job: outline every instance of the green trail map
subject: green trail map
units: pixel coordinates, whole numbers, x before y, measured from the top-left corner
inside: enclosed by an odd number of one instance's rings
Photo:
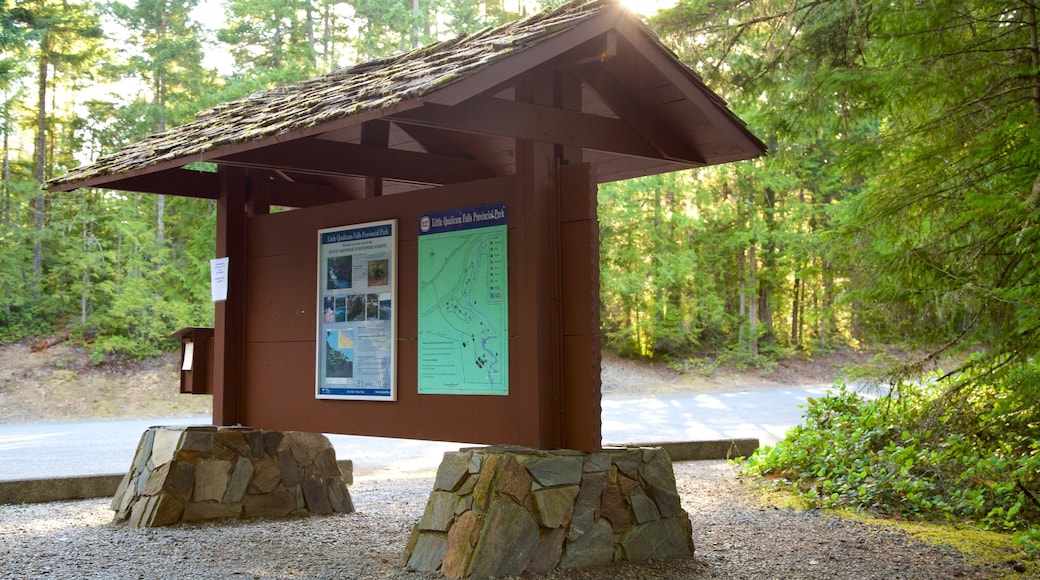
[[[507,232],[505,203],[423,215],[420,220],[419,250],[418,390],[420,394],[508,395],[508,351]]]

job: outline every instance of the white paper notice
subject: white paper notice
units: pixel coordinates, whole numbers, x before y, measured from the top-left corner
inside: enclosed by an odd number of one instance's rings
[[[181,369],[183,371],[188,371],[192,370],[193,365],[194,347],[194,342],[186,342],[184,345],[184,357]]]
[[[224,301],[227,299],[228,285],[228,271],[229,257],[211,259],[211,287],[212,301]]]

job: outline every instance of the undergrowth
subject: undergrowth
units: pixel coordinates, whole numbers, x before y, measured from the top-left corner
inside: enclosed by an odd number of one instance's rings
[[[884,396],[870,398],[841,383],[824,397],[807,401],[804,424],[790,430],[784,440],[758,450],[746,464],[743,473],[791,490],[812,507],[862,510],[884,517],[955,523],[985,530],[1012,533],[1025,558],[1040,559],[1040,409],[1036,403],[1040,394],[1040,366],[1031,363],[1013,368],[970,364],[958,374],[899,384]]]

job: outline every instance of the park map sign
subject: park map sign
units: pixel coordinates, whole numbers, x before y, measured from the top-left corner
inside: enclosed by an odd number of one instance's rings
[[[396,295],[396,219],[319,230],[319,302],[322,306],[318,326],[317,378],[316,398],[396,401],[395,377],[396,327],[394,315]]]
[[[508,395],[508,358],[507,225],[506,204],[501,203],[425,214],[420,217],[418,244],[418,390],[420,394],[488,395]]]

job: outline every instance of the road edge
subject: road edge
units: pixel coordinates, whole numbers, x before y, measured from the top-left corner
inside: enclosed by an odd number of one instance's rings
[[[110,497],[114,495],[124,475],[120,474],[0,481],[0,505],[15,504],[41,503]],[[659,447],[665,450],[673,462],[707,460],[730,459],[749,456],[759,447],[759,439],[731,439],[723,440],[610,445],[624,447]],[[353,485],[353,461],[348,459],[338,461],[345,483]]]

